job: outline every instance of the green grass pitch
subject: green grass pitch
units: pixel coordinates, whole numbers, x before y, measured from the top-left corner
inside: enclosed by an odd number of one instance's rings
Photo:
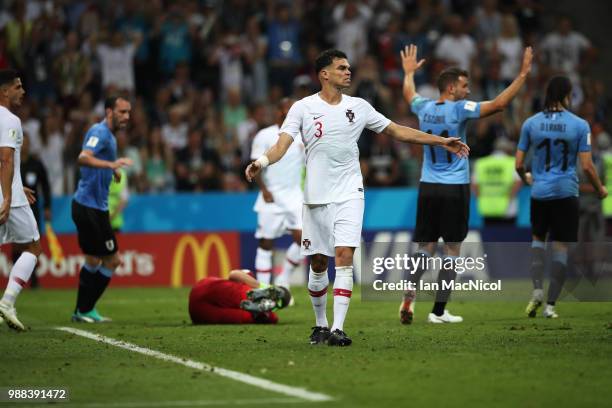
[[[344,349],[309,345],[307,340],[314,320],[306,289],[294,288],[297,306],[280,312],[280,323],[275,326],[191,326],[187,312],[187,289],[108,289],[98,309],[114,319],[113,323],[94,325],[72,324],[69,319],[76,291],[52,290],[26,291],[17,302],[20,319],[31,329],[24,333],[11,332],[5,324],[0,329],[0,387],[69,387],[71,404],[86,406],[146,407],[151,406],[245,406],[315,405],[311,402],[254,387],[212,374],[139,354],[56,330],[57,326],[75,327],[169,354],[237,371],[276,382],[330,395],[334,401],[315,403],[319,406],[431,407],[435,406],[487,407],[496,406],[521,407],[608,406],[612,400],[612,303],[561,302],[556,308],[562,317],[556,320],[528,319],[523,315],[524,302],[455,302],[450,305],[451,312],[464,316],[464,323],[453,325],[429,325],[424,322],[431,302],[417,303],[415,323],[410,326],[400,326],[397,314],[398,302],[361,302],[357,293],[353,298],[344,330],[353,338],[353,346]],[[328,305],[329,317],[333,301],[330,294]]]

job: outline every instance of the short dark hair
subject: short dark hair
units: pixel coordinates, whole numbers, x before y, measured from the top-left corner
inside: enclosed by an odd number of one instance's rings
[[[19,76],[18,72],[12,69],[2,69],[4,70],[0,70],[0,86],[5,86],[3,85],[11,84],[14,80],[18,78]]]
[[[279,302],[277,302],[279,308],[283,308],[287,307],[290,303],[292,296],[290,290],[283,286],[276,286],[280,293],[279,295],[280,297]]]
[[[544,104],[544,110],[548,111],[553,109],[557,103],[559,103],[566,108],[568,108],[565,103],[565,98],[571,94],[572,90],[572,86],[571,82],[569,78],[565,76],[556,76],[551,78],[547,85]]]
[[[321,70],[330,65],[331,65],[334,59],[347,59],[347,55],[343,52],[339,50],[335,49],[329,49],[320,53],[317,57],[315,61],[315,67],[317,76]]]
[[[108,109],[114,109],[116,106],[117,101],[120,99],[127,100],[127,99],[121,96],[115,95],[114,95],[107,97],[105,100],[104,106],[105,110]]]
[[[445,91],[448,86],[453,84],[457,82],[462,75],[468,79],[469,75],[467,71],[458,67],[452,67],[446,69],[441,72],[438,78],[437,83],[438,88],[441,93]]]

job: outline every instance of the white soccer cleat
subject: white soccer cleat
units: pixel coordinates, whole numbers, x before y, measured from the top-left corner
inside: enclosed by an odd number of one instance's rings
[[[443,315],[439,316],[438,316],[433,313],[429,313],[428,317],[427,319],[428,323],[436,323],[434,324],[443,323],[459,323],[463,321],[463,318],[460,316],[456,316],[449,313],[448,310],[445,310]]]
[[[21,323],[17,317],[16,311],[14,307],[5,303],[5,302],[0,301],[0,318],[3,318],[4,320],[11,329],[18,331],[25,331],[25,326]]]
[[[555,309],[556,308],[552,305],[547,304],[544,309],[543,312],[543,316],[546,318],[557,318],[560,316],[556,313]]]

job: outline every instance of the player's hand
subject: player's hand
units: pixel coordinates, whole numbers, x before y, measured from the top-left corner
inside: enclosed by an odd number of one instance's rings
[[[444,138],[444,141],[442,147],[446,150],[456,155],[460,158],[468,157],[469,155],[470,149],[468,145],[462,142],[460,138],[454,137],[450,137],[448,138]]]
[[[247,181],[252,182],[253,178],[261,171],[261,166],[257,161],[253,161],[252,163],[248,165],[245,171],[245,174]]]
[[[26,196],[27,200],[30,205],[34,204],[36,201],[35,191],[29,188],[24,186],[23,189]]]
[[[267,203],[271,203],[275,201],[271,192],[267,190],[263,190],[262,192],[262,196],[264,200]]]
[[[119,168],[115,169],[114,168],[113,174],[114,180],[117,184],[118,183],[121,181],[122,173]]]
[[[531,172],[526,172],[523,181],[524,183],[530,186],[533,184],[533,177]]]
[[[10,201],[5,200],[0,207],[0,225],[2,225],[6,223],[9,217],[10,211]]]
[[[606,187],[604,186],[603,185],[599,191],[599,197],[600,199],[604,199],[608,196],[608,192]]]
[[[129,158],[120,158],[114,161],[111,166],[113,170],[120,169],[118,168],[128,167],[132,165],[133,164],[133,160]]]
[[[424,58],[417,62],[417,46],[413,44],[409,46],[405,46],[404,50],[400,51],[403,69],[406,74],[415,72],[417,70],[424,64],[425,60]]]
[[[522,76],[526,76],[530,72],[532,65],[533,56],[533,52],[532,47],[526,47],[524,51],[523,59],[520,74]]]

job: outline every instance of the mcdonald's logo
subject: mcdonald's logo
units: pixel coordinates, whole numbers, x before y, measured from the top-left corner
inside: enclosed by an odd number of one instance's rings
[[[175,248],[172,262],[171,279],[171,286],[176,288],[182,286],[183,270],[185,255],[185,251],[189,248],[193,256],[195,274],[196,282],[208,276],[209,259],[211,251],[215,248],[219,261],[220,270],[219,275],[226,279],[231,268],[230,257],[225,243],[221,237],[217,234],[211,234],[205,236],[201,243],[198,242],[197,238],[192,235],[185,235],[180,238]]]

